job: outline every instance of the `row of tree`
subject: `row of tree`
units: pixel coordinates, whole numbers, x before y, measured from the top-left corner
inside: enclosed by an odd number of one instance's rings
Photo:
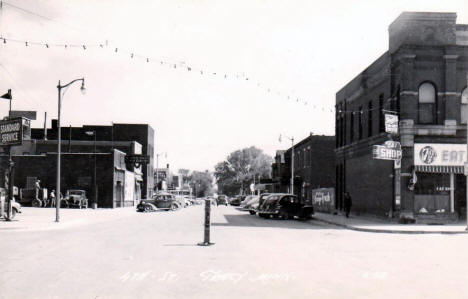
[[[271,164],[273,160],[270,156],[264,153],[261,149],[252,146],[250,147],[235,151],[229,154],[225,160],[216,164],[214,174],[218,187],[218,193],[232,196],[238,194],[250,194],[250,185],[260,181],[260,179],[271,178]]]
[[[208,170],[202,171],[191,171],[187,169],[179,169],[178,172],[183,182],[192,188],[192,194],[198,197],[203,197],[211,195],[216,192],[219,194],[225,194],[231,196],[241,194],[250,194],[250,185],[258,182],[262,179],[266,179],[271,177],[271,164],[273,160],[270,156],[264,154],[262,150],[253,146],[235,151],[229,154],[225,160],[216,164],[214,175],[215,181],[212,174]],[[214,187],[215,182],[217,185],[217,191]]]

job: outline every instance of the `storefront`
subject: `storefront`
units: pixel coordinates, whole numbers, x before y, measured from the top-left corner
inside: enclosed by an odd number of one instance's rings
[[[413,176],[414,188],[414,210],[415,214],[452,215],[464,215],[464,210],[466,206],[466,180],[463,174],[464,170],[464,163],[466,160],[467,145],[463,144],[414,144],[414,172]]]

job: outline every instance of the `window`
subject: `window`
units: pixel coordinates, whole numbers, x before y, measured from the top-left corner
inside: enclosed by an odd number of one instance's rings
[[[384,96],[385,95],[381,94],[379,96],[379,132],[383,132],[385,131],[384,120],[385,115],[384,114],[384,106],[383,102]]]
[[[350,116],[351,116],[350,123],[350,142],[353,142],[354,138],[354,112],[352,112]]]
[[[462,124],[466,124],[467,123],[468,105],[468,87],[464,89],[461,96],[461,122]]]
[[[358,134],[358,138],[361,139],[362,139],[363,135],[363,107],[361,106],[359,107],[358,122],[359,129]]]
[[[432,124],[436,123],[436,91],[434,85],[430,83],[423,83],[419,88],[419,96],[418,119],[419,124]]]
[[[373,120],[372,118],[373,114],[372,105],[372,101],[369,101],[368,106],[368,135],[369,137],[373,135],[372,124]]]

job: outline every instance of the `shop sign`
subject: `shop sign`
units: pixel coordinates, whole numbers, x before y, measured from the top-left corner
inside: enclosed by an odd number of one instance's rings
[[[414,165],[427,166],[431,165],[436,166],[464,166],[466,161],[466,156],[467,144],[414,144]]]
[[[21,145],[23,140],[23,118],[12,119],[8,120],[0,121],[0,146],[11,145]]]
[[[385,114],[385,130],[387,133],[394,134],[398,134],[398,116],[393,114]]]
[[[400,160],[402,157],[402,150],[400,149],[389,148],[384,145],[374,145],[373,148],[373,157],[374,159],[393,160]]]

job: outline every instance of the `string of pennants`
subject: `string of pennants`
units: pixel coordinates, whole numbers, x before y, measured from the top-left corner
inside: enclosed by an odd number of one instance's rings
[[[151,57],[142,55],[135,52],[129,51],[116,46],[114,47],[110,47],[108,41],[96,44],[77,44],[57,43],[53,43],[21,40],[0,36],[0,44],[6,45],[9,43],[14,43],[23,44],[25,47],[34,46],[49,48],[53,47],[67,49],[72,48],[86,50],[93,48],[108,49],[117,54],[123,54],[127,56],[131,59],[138,59],[147,63],[151,63],[156,64],[174,69],[180,69],[201,75],[211,75],[226,79],[235,79],[241,81],[250,82],[259,88],[263,89],[266,93],[284,98],[320,110],[323,112],[334,112],[335,110],[328,107],[320,106],[312,104],[300,97],[296,96],[271,88],[264,84],[255,80],[249,76],[243,74],[230,74],[223,72],[209,71],[205,69],[198,68],[181,61],[172,61],[168,59],[158,59]]]

